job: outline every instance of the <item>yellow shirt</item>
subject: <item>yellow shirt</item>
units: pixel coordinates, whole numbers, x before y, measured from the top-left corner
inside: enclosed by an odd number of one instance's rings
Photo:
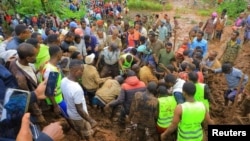
[[[158,83],[158,79],[156,77],[152,72],[150,68],[148,66],[143,66],[140,70],[139,72],[139,76],[140,80],[144,82],[146,86],[148,83],[148,82],[152,81],[156,81],[154,82]]]
[[[119,95],[121,91],[121,87],[117,80],[111,79],[107,79],[109,80],[105,81],[101,88],[100,88],[96,91],[96,95],[98,96],[107,103],[108,103],[113,100]]]
[[[85,88],[88,90],[96,90],[98,89],[100,84],[101,84],[107,80],[107,78],[100,78],[99,74],[96,68],[97,67],[95,67],[92,65],[85,64],[84,67],[84,69],[82,77],[82,84],[84,87]]]

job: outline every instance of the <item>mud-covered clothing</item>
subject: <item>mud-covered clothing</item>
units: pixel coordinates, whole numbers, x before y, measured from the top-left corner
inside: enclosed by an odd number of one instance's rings
[[[129,119],[131,119],[131,122],[137,125],[136,134],[137,139],[139,139],[139,141],[146,140],[148,140],[148,138],[154,138],[155,134],[157,133],[156,130],[156,123],[158,116],[158,109],[157,111],[158,104],[158,100],[154,95],[150,94],[146,91],[147,92],[139,92],[135,93],[134,99],[133,99],[130,110]]]
[[[96,95],[100,98],[106,103],[108,103],[113,100],[120,95],[121,89],[121,87],[118,81],[113,79],[109,79],[105,81],[101,88],[100,88],[96,91]]]
[[[85,63],[84,68],[85,68],[83,72],[82,79],[82,84],[86,90],[97,90],[99,88],[100,84],[104,83],[108,78],[101,78],[95,66],[86,64]]]
[[[19,63],[19,61],[15,60],[11,62],[9,68],[10,71],[16,79],[18,84],[18,88],[22,90],[30,91],[34,91],[37,87],[38,85],[38,81],[34,71],[31,66],[25,66]],[[45,122],[45,120],[42,114],[42,112],[40,108],[39,107],[38,102],[37,104],[36,102],[29,105],[29,111],[34,118],[35,116],[36,123],[41,123]]]
[[[153,43],[149,41],[148,44],[148,49],[149,47],[152,51],[152,52],[155,56],[159,56],[160,49],[164,49],[165,48],[163,42],[161,40],[157,39],[157,41]]]
[[[153,81],[157,83],[158,83],[158,79],[157,78],[154,74],[152,70],[152,69],[147,66],[142,66],[144,67],[140,68],[139,72],[139,76],[140,80],[144,82],[146,86],[149,82]]]
[[[220,62],[221,60],[222,65],[225,62],[229,62],[234,63],[234,62],[236,59],[241,48],[241,43],[239,39],[235,41],[231,40],[227,42],[225,52],[224,50],[223,57],[222,55]]]
[[[140,92],[142,92],[146,90],[146,88],[145,84],[141,81],[135,76],[131,76],[131,77],[126,78],[125,83],[122,84],[121,88],[121,92],[117,99],[111,102],[110,105],[111,107],[115,107],[119,105],[120,104],[122,104],[126,112],[126,114],[129,114],[130,107],[134,96],[136,92],[142,91]]]
[[[226,82],[227,80],[228,89],[232,90],[237,89],[237,88],[240,83],[240,81],[243,76],[244,75],[242,71],[238,69],[233,67],[231,72],[227,74],[225,74]],[[242,87],[246,87],[245,86],[248,82],[248,75],[245,75],[242,83]],[[221,67],[220,69],[217,69],[213,72],[218,73],[222,72],[222,71]]]

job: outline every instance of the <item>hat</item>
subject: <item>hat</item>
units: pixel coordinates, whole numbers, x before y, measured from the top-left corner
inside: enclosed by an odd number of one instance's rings
[[[85,62],[86,64],[90,64],[93,63],[95,56],[95,54],[93,53],[85,57]]]
[[[83,37],[84,33],[83,35],[83,30],[80,28],[76,28],[74,32],[76,32],[74,33],[80,36]]]
[[[69,32],[67,30],[63,29],[62,28],[61,33],[63,35],[65,35]]]
[[[72,28],[77,28],[77,23],[72,21],[71,23],[70,21],[69,27]]]
[[[68,50],[70,51],[68,52],[73,52],[77,51],[77,47],[73,46],[69,46]]]
[[[104,21],[102,20],[97,20],[96,24],[99,26],[103,25],[104,23]]]
[[[137,52],[138,52],[146,54],[150,54],[150,51],[148,51],[146,46],[145,45],[141,45],[137,48]]]
[[[149,34],[149,36],[154,36],[152,37],[157,36],[159,35],[155,32],[153,31],[150,31]]]
[[[212,17],[217,17],[217,13],[215,12],[213,12],[212,15]]]

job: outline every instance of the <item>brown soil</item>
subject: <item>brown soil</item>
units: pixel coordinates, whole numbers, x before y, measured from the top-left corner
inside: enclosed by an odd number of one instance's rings
[[[225,80],[223,76],[219,74],[214,77],[210,87],[212,95],[216,102],[216,105],[211,105],[211,116],[215,121],[216,123],[221,124],[249,124],[250,122],[248,118],[244,118],[237,116],[236,110],[232,111],[232,106],[224,107],[223,91],[227,89]],[[96,132],[95,139],[98,141],[126,141],[126,134],[119,129],[116,124],[112,123],[108,117],[103,115],[98,111],[94,110],[89,107],[90,115],[99,123],[99,127],[103,132]],[[198,16],[194,10],[186,9],[181,11],[176,9],[168,12],[161,12],[159,13],[161,16],[166,13],[171,17],[176,15],[180,15],[180,18],[178,20],[181,27],[177,34],[177,45],[182,41],[183,37],[188,35],[188,31],[195,25],[194,22],[198,23],[200,21],[204,21],[209,17],[202,17]],[[236,67],[242,70],[242,71],[250,76],[250,61],[249,63],[250,57],[250,44],[244,45],[242,51],[239,55],[236,61]],[[221,42],[209,42],[209,50],[217,50],[221,55],[221,48],[225,46],[226,42],[230,37],[232,31],[231,30],[230,26],[227,26],[224,31]],[[78,136],[73,130],[69,130],[71,131],[67,132],[64,141],[78,141]],[[133,18],[135,14],[140,13],[152,14],[151,12],[145,11],[131,11],[129,15]],[[176,5],[182,3],[179,2],[174,4]],[[237,118],[230,118],[234,116]],[[173,22],[172,18],[170,22]]]

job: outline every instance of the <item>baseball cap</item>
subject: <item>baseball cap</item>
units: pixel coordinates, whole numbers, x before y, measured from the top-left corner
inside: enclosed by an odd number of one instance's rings
[[[72,28],[77,28],[77,23],[73,21],[71,23],[70,21],[69,27]]]

